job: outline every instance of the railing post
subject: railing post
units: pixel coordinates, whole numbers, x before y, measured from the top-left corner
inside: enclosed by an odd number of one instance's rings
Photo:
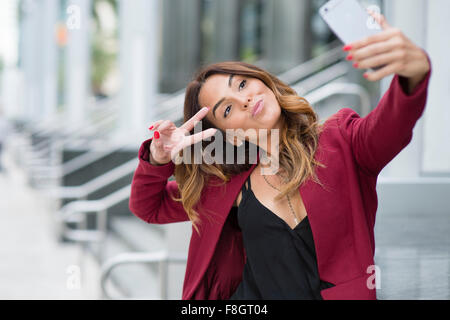
[[[167,300],[168,282],[168,259],[164,259],[160,261],[159,265],[160,283],[160,287],[161,299],[163,300]]]

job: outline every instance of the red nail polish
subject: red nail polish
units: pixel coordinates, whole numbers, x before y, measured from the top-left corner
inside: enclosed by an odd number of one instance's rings
[[[154,128],[153,124],[150,128],[149,126],[149,130],[152,130]]]
[[[154,134],[155,139],[159,139],[160,137],[160,135],[158,131],[155,131]]]
[[[352,54],[351,56],[350,54],[349,57],[348,55],[346,59],[348,60],[352,60],[353,58]]]
[[[357,68],[358,67],[358,63],[354,63],[353,66],[353,67]]]
[[[363,74],[364,78],[368,79],[366,78],[368,78],[368,74]]]
[[[347,51],[351,50],[352,47],[349,45],[347,45],[343,47],[343,51]]]

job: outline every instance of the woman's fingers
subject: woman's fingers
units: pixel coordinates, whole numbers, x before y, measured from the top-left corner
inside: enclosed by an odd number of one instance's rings
[[[169,131],[175,129],[176,127],[173,123],[173,122],[169,120],[165,120],[159,125],[158,130],[160,132],[165,133],[165,131]]]
[[[201,109],[191,118],[182,125],[179,127],[187,130],[188,133],[189,132],[193,129],[195,125],[205,117],[209,111],[210,110],[206,107],[205,107]]]
[[[197,143],[203,140],[207,139],[212,136],[218,131],[214,128],[210,128],[201,132],[188,136],[185,137],[182,142],[174,146],[174,150],[171,152],[177,152],[189,146],[190,145]]]
[[[380,69],[370,73],[365,74],[366,79],[370,81],[376,81],[381,79],[394,73],[400,74],[400,72],[408,73],[404,70],[410,61],[411,54],[414,50],[414,47],[407,37],[402,32],[400,29],[391,27],[387,22],[383,15],[371,12],[371,16],[379,22],[383,28],[382,32],[349,44],[349,48],[343,48],[347,51],[350,51],[347,60],[351,60],[354,62],[353,67],[360,69],[367,69],[379,67]]]
[[[387,21],[385,17],[381,14],[374,12],[370,10],[367,10],[369,14],[375,19],[381,27],[382,27],[383,31],[373,35],[357,41],[347,44],[347,45],[351,47],[351,53],[354,55],[355,51],[375,43],[386,41],[397,35],[401,34],[401,31],[397,28],[392,27]]]
[[[199,133],[192,135],[192,139],[195,141],[192,143],[196,143],[202,140],[204,140],[214,136],[218,129],[214,128],[210,128]]]
[[[165,121],[166,120],[158,120],[154,122],[149,128],[149,130],[154,130],[158,129],[158,128],[161,123]]]
[[[396,51],[392,51],[374,56],[368,58],[358,62],[357,61],[358,65],[354,67],[361,69],[368,69],[381,66],[390,64],[400,60],[402,58],[403,52],[399,50],[394,50]]]
[[[348,55],[351,56],[351,60],[358,63],[363,60],[367,58],[373,57],[381,54],[391,52],[400,46],[401,46],[401,40],[395,37],[387,40],[371,44],[367,46],[353,51]]]
[[[402,64],[397,62],[388,65],[374,72],[367,72],[366,75],[366,79],[370,81],[377,81],[402,69]]]
[[[401,31],[399,29],[395,28],[390,28],[379,33],[365,38],[354,42],[348,45],[351,47],[350,52],[353,56],[357,55],[361,49],[377,43],[385,43],[393,38],[401,35]]]

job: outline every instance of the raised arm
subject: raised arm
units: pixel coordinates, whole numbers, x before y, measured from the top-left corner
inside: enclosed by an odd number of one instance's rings
[[[372,175],[376,175],[411,141],[414,127],[424,110],[426,103],[428,86],[431,74],[431,60],[425,51],[417,46],[398,29],[390,26],[382,15],[372,14],[379,22],[384,30],[377,34],[344,46],[344,51],[350,51],[347,60],[354,60],[354,68],[365,69],[380,67],[377,71],[363,74],[370,81],[377,81],[387,76],[394,74],[390,87],[380,101],[377,107],[364,118],[360,118],[358,114],[352,110],[347,108],[340,110],[337,115],[337,120],[342,134],[351,143],[355,159],[363,171]]]
[[[175,164],[171,161],[163,165],[154,165],[149,162],[149,148],[152,141],[149,139],[142,143],[139,152],[139,164],[133,177],[129,205],[130,210],[138,217],[147,222],[160,224],[187,221],[189,219],[181,203],[171,199],[169,195],[174,195],[179,198],[178,187],[176,181],[167,181],[173,175]]]
[[[408,145],[412,138],[414,126],[423,113],[426,104],[428,83],[431,75],[431,69],[425,78],[415,89],[411,95],[407,95],[402,87],[401,78],[397,75],[393,78],[390,87],[380,101],[377,107],[369,113],[366,117],[362,118],[353,110],[349,108],[342,109],[338,112],[337,119],[341,133],[351,143],[355,159],[360,167],[367,173],[374,176],[378,175],[385,166],[404,148]]]

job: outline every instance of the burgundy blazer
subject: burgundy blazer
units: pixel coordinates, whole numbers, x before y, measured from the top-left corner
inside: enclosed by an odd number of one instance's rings
[[[377,208],[376,184],[379,173],[411,140],[414,126],[423,113],[426,103],[428,86],[432,70],[410,95],[406,94],[401,83],[402,78],[396,75],[376,108],[363,118],[350,108],[343,108],[326,120],[324,130],[320,136],[316,159],[327,166],[317,168],[316,173],[325,188],[310,180],[298,187],[308,215],[315,243],[319,276],[323,280],[336,285],[320,292],[324,299],[376,299],[376,291],[373,287],[374,244],[374,227]],[[242,233],[227,220],[227,216],[243,184],[257,164],[253,164],[250,170],[234,176],[224,185],[218,186],[219,179],[215,177],[205,187],[200,198],[201,210],[200,236],[192,229],[182,295],[182,299],[227,299],[233,294],[241,279],[246,256],[242,240]],[[163,224],[190,220],[181,204],[170,199],[169,194],[179,196],[177,182],[167,180],[174,172],[175,164],[171,162],[162,166],[154,166],[148,162],[148,156],[150,140],[145,140],[139,151],[139,163],[133,178],[129,207],[136,216],[149,223]]]

